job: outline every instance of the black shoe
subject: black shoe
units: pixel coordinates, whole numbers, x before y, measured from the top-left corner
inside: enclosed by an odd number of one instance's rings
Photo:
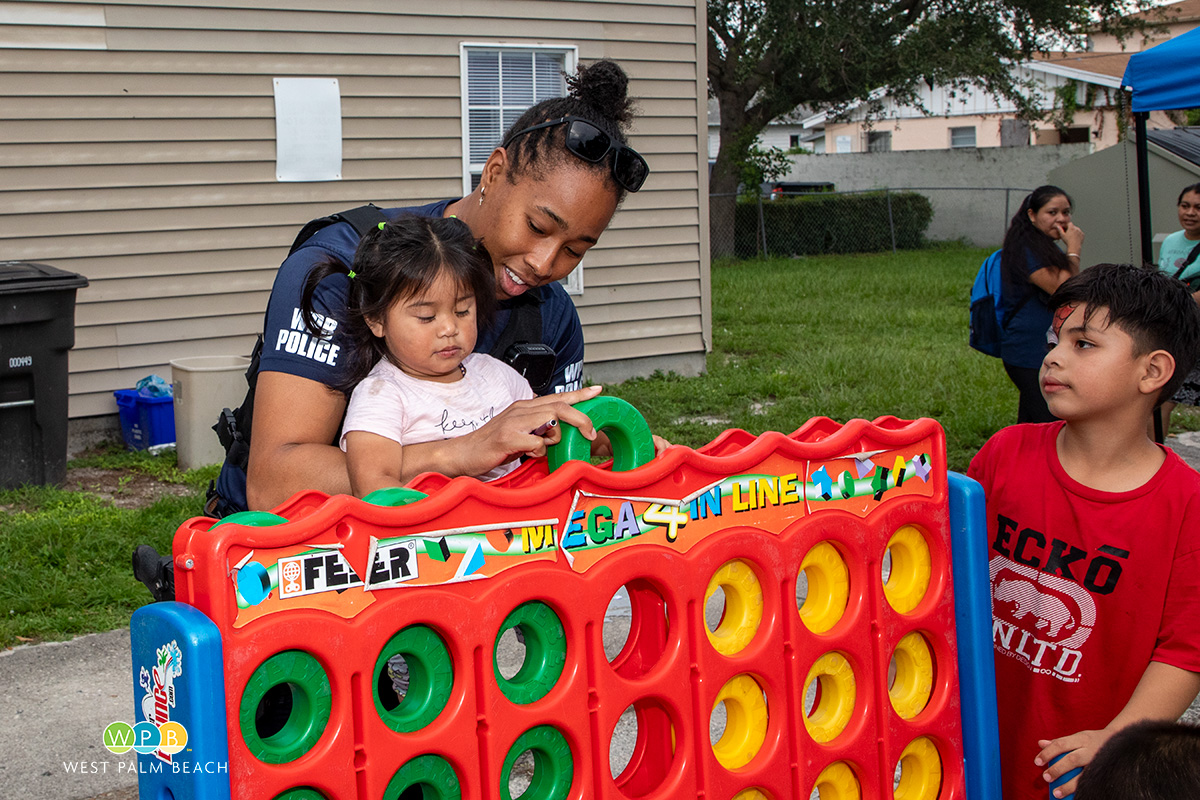
[[[133,552],[132,561],[134,577],[146,586],[156,601],[171,601],[175,600],[174,570],[173,559],[169,556],[160,556],[156,549],[148,545],[138,545]]]

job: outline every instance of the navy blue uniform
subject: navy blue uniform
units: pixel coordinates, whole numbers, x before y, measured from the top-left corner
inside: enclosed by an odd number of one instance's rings
[[[341,274],[328,277],[319,284],[312,299],[316,320],[326,335],[316,338],[307,330],[300,307],[304,284],[311,269],[331,257],[347,265],[351,264],[360,239],[350,224],[340,221],[319,230],[284,261],[277,274],[266,311],[260,370],[287,373],[329,385],[336,385],[344,367],[346,340],[339,327],[344,317],[349,278]],[[553,348],[556,354],[554,373],[546,394],[580,389],[584,348],[582,329],[575,306],[561,285],[554,283],[529,290],[541,296],[542,342]],[[246,473],[227,460],[218,478],[217,491],[234,510],[246,509]],[[511,314],[509,302],[501,302],[491,327],[480,331],[474,351],[488,353],[506,326]],[[452,199],[423,206],[382,210],[390,220],[406,214],[441,218]]]

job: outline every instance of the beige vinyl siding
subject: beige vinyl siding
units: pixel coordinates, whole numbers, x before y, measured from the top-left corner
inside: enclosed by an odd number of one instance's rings
[[[642,112],[631,141],[652,166],[646,189],[628,197],[605,236],[584,262],[584,294],[574,297],[584,324],[588,365],[638,375],[640,359],[676,358],[681,369],[695,368],[710,339],[705,133],[704,5],[697,0],[498,3],[488,0],[437,3],[305,0],[159,2],[0,2],[0,259],[43,262],[85,275],[91,283],[77,295],[75,348],[70,355],[70,416],[114,414],[113,389],[127,388],[152,371],[169,378],[171,358],[249,353],[279,263],[300,226],[308,219],[370,201],[386,206],[418,204],[462,194],[461,42],[576,47],[581,62],[614,57],[627,69]],[[273,77],[330,77],[339,80],[343,131],[343,181],[276,183]]]

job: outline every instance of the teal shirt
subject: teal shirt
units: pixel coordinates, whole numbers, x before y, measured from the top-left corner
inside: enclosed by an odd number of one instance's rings
[[[1167,236],[1160,247],[1159,266],[1160,270],[1173,276],[1186,257],[1200,242],[1186,239],[1184,231],[1180,230]],[[1182,281],[1200,275],[1200,256],[1191,263],[1180,277]]]

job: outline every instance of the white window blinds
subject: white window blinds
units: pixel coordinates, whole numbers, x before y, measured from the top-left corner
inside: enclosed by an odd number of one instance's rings
[[[467,168],[471,187],[475,186],[483,166],[493,149],[501,143],[501,136],[521,114],[531,106],[546,99],[564,95],[566,89],[563,73],[574,65],[567,62],[574,52],[565,49],[519,48],[490,48],[483,46],[464,47],[466,66],[466,137]]]

